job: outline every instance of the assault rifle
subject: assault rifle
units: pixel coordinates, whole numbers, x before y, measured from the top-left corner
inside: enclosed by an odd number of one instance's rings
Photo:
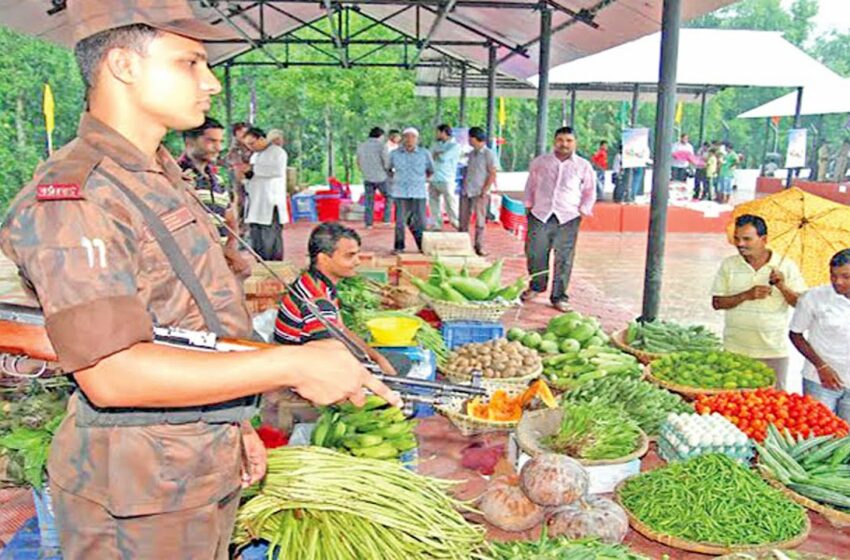
[[[58,360],[44,327],[44,318],[41,309],[7,303],[0,303],[0,368],[7,375],[18,377],[40,377]],[[474,379],[471,385],[452,384],[383,374],[380,369],[354,341],[350,340],[338,326],[322,317],[327,326],[332,328],[332,335],[336,338],[343,337],[342,342],[348,347],[370,372],[396,392],[400,393],[405,401],[432,404],[442,404],[452,399],[469,397],[486,394],[485,389]],[[199,351],[226,352],[250,351],[272,347],[275,345],[255,341],[222,337],[210,332],[154,326],[153,343]],[[19,369],[24,360],[34,360],[42,364],[33,372],[24,372]],[[316,308],[317,317],[321,317]]]

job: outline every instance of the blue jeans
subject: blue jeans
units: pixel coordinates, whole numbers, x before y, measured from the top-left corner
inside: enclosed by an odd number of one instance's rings
[[[719,177],[718,192],[724,194],[731,194],[733,189],[733,177],[729,176],[723,176]]]
[[[644,178],[645,168],[640,167],[632,169],[631,178],[632,182],[629,191],[628,189],[629,201],[634,201],[637,195],[644,195]]]
[[[597,180],[596,187],[597,201],[601,201],[603,198],[605,179],[605,170],[596,170]]]
[[[822,386],[821,384],[804,378],[803,383],[803,393],[811,396],[820,402],[844,420],[850,422],[850,390],[832,390]]]
[[[392,206],[389,194],[388,183],[386,181],[378,183],[370,182],[364,182],[365,192],[365,207],[364,218],[366,226],[371,226],[373,222],[375,192],[380,191],[385,200],[385,204],[383,218],[383,223],[389,223],[392,212]]]

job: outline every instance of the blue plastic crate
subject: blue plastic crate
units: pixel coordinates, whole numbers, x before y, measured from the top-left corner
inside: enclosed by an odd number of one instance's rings
[[[408,358],[413,362],[413,366],[407,377],[418,379],[432,381],[436,380],[436,356],[431,350],[427,350],[417,346],[407,347],[383,347],[379,346],[374,348],[383,354],[390,354],[394,353],[401,354]],[[436,413],[432,405],[421,403],[414,403],[413,410],[413,417],[420,418],[432,416]],[[417,394],[429,394],[427,389],[411,391]]]
[[[8,543],[0,552],[0,560],[62,560],[61,551],[57,548],[46,548],[41,546],[41,539],[39,531],[38,520],[34,517],[28,521],[19,529]]]
[[[496,323],[476,321],[446,321],[442,323],[441,332],[447,346],[451,350],[459,346],[471,343],[480,343],[503,337],[504,335],[504,327],[500,323]]]
[[[292,208],[292,221],[295,222],[303,219],[310,222],[318,222],[318,213],[316,201],[316,197],[311,193],[300,193],[291,196]]]
[[[254,542],[240,550],[240,555],[237,557],[243,560],[266,560],[269,548],[268,542],[260,540]],[[276,552],[273,558],[277,559],[279,555]]]
[[[523,201],[514,199],[506,195],[502,195],[502,206],[510,212],[514,214],[521,215],[525,215],[526,211]]]

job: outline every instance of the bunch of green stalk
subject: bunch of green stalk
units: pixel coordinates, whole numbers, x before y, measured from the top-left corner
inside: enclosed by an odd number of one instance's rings
[[[328,449],[309,447],[285,447],[269,451],[268,472],[260,494],[242,506],[239,513],[236,540],[237,545],[245,544],[255,537],[270,542],[269,559],[276,553],[280,558],[306,560],[338,560],[380,559],[384,560],[437,559],[463,560],[485,558],[487,548],[483,529],[467,522],[461,513],[473,511],[468,504],[452,498],[446,492],[452,483],[421,476],[393,462],[352,457]]]
[[[640,430],[636,422],[630,418],[620,409],[598,401],[585,403],[570,403],[564,407],[564,416],[559,432],[545,439],[543,443],[555,452],[562,453],[575,458],[591,460],[617,459],[635,452],[638,446],[640,435]]]
[[[650,560],[649,558],[632,551],[624,545],[604,543],[594,538],[588,538],[572,540],[564,536],[551,538],[547,537],[545,527],[536,541],[516,541],[496,543],[492,544],[493,554],[493,560],[542,560],[546,559],[571,560]]]
[[[841,438],[831,435],[795,439],[786,429],[784,436],[771,423],[763,446],[756,444],[759,453],[758,466],[796,492],[827,506],[844,511],[850,511],[850,435]]]

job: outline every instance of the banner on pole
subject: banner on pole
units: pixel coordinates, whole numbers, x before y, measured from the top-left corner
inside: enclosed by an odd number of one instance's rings
[[[627,128],[622,130],[622,148],[623,152],[622,163],[622,168],[632,168],[645,167],[648,163],[650,159],[649,138],[649,128]]]
[[[806,164],[807,134],[807,129],[803,128],[789,130],[788,142],[785,167],[788,169],[805,168]]]

